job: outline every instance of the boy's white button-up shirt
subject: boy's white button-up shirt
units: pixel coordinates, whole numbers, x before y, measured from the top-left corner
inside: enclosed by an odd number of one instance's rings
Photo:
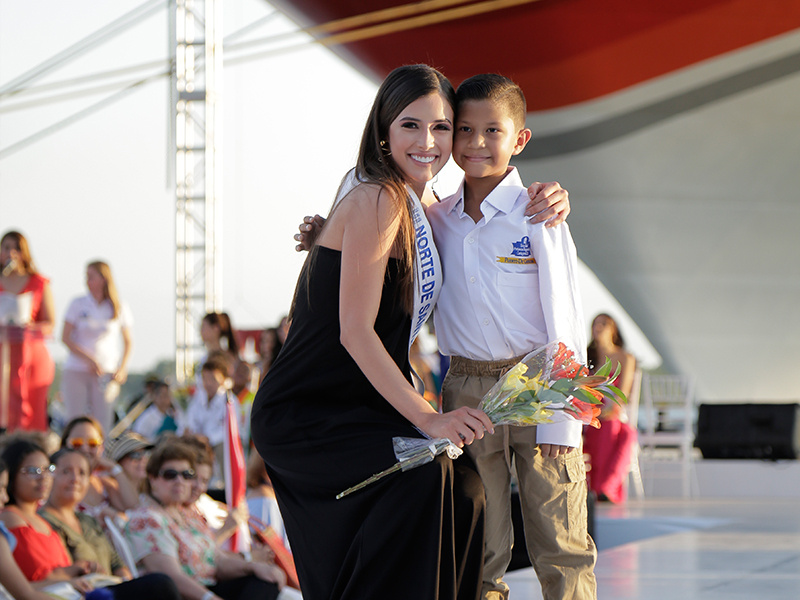
[[[586,338],[580,297],[577,287],[577,256],[567,223],[549,229],[543,224],[531,224],[523,214],[530,199],[517,171],[514,167],[481,204],[482,218],[477,224],[464,211],[463,184],[454,195],[428,208],[427,212],[443,267],[444,285],[435,310],[435,328],[440,350],[443,354],[484,361],[509,359],[523,355],[557,338],[575,350],[578,359],[585,364]],[[579,446],[582,426],[578,421],[539,425],[536,442]]]
[[[184,416],[183,423],[179,424],[178,435],[188,431],[204,435],[212,446],[216,446],[224,442],[225,430],[225,418],[227,407],[227,395],[224,389],[220,389],[209,402],[203,387],[198,389],[188,406]]]

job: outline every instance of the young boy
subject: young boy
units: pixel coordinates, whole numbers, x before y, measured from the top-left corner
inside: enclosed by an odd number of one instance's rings
[[[161,433],[175,431],[181,426],[182,416],[175,406],[173,400],[172,393],[167,383],[163,381],[154,381],[149,394],[153,401],[134,422],[131,428],[134,432],[152,441],[156,440]]]
[[[190,432],[204,436],[213,448],[215,457],[214,472],[211,487],[221,487],[222,481],[222,467],[225,430],[224,424],[227,407],[227,390],[225,384],[229,371],[227,363],[220,357],[211,355],[203,364],[201,368],[201,375],[202,387],[198,388],[187,409],[182,427],[178,429],[178,436]]]
[[[529,197],[516,169],[508,166],[511,157],[521,152],[532,136],[525,127],[526,105],[521,89],[505,77],[489,74],[469,78],[458,87],[453,158],[466,174],[459,192],[426,211],[442,261],[445,282],[435,312],[435,327],[441,353],[451,356],[451,366],[443,385],[443,407],[446,412],[464,406],[475,407],[504,372],[527,353],[557,338],[568,344],[582,359],[586,345],[582,312],[576,284],[576,252],[566,223],[552,228],[530,223],[523,215]],[[578,421],[529,427],[503,427],[464,448],[473,459],[486,487],[486,543],[482,595],[487,600],[507,599],[508,587],[502,580],[510,560],[513,537],[511,514],[511,458],[516,466],[528,553],[542,586],[544,598],[595,599],[596,587],[593,571],[597,551],[587,531],[586,482],[580,447],[582,426]]]

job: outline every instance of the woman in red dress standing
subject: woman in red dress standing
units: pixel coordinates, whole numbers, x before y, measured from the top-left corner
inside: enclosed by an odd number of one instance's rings
[[[591,468],[587,473],[587,482],[589,489],[597,495],[598,500],[619,503],[625,502],[627,494],[625,483],[632,455],[632,448],[637,439],[636,424],[627,423],[627,415],[622,406],[605,399],[600,417],[601,427],[597,429],[589,426],[584,427],[584,453],[590,455]],[[588,361],[593,372],[605,363],[606,359],[612,361],[612,368],[620,367],[620,373],[614,383],[626,396],[630,396],[636,367],[636,361],[633,355],[627,352],[616,321],[610,316],[604,313],[596,316],[592,324],[592,340],[587,349]]]
[[[54,323],[54,307],[48,280],[38,273],[33,262],[26,238],[20,232],[8,231],[0,240],[0,336],[0,421],[0,427],[12,431],[17,429],[46,431],[48,427],[47,410],[47,393],[54,376],[54,364],[45,345],[45,339],[52,334]]]

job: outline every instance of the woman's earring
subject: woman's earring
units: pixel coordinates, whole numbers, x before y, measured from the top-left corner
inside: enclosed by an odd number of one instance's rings
[[[387,156],[391,155],[391,150],[388,148],[386,140],[381,140],[380,142],[380,146],[382,151],[385,156]]]

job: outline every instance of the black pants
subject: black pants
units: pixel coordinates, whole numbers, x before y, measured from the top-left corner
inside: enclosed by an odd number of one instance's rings
[[[107,588],[113,595],[114,600],[141,600],[146,597],[149,600],[181,600],[177,587],[170,577],[162,573],[154,573],[144,575],[139,577]]]
[[[253,575],[249,575],[239,578],[222,581],[208,588],[224,600],[275,600],[279,593],[277,584],[265,581]]]

